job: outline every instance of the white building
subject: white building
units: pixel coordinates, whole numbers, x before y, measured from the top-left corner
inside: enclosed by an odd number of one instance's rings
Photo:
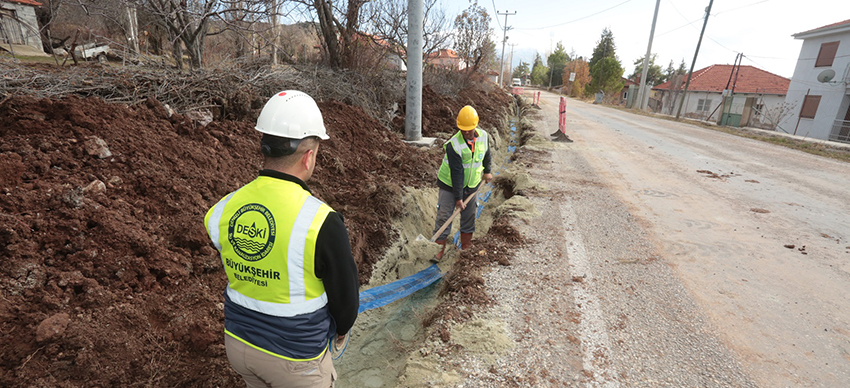
[[[752,66],[721,65],[717,64],[693,72],[681,113],[681,117],[717,122],[722,125],[741,127],[748,126],[769,129],[774,129],[779,121],[776,114],[782,108],[790,80]],[[681,101],[682,92],[686,77],[678,77],[652,88],[662,105],[659,113],[674,115],[678,112]]]
[[[794,38],[803,40],[802,47],[786,98],[786,103],[795,107],[783,121],[781,125],[787,132],[819,139],[845,142],[850,143],[850,19],[815,29],[794,34]]]

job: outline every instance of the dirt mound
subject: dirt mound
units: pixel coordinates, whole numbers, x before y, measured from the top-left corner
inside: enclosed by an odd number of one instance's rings
[[[452,135],[457,131],[456,122],[457,114],[463,106],[468,105],[474,106],[480,117],[480,125],[486,129],[491,130],[499,126],[499,121],[503,119],[505,110],[514,101],[510,95],[496,88],[489,92],[474,88],[464,89],[456,99],[443,96],[433,90],[430,86],[426,85],[422,92],[423,103],[422,114],[422,136],[429,137],[435,137],[441,133]],[[402,113],[393,120],[394,129],[404,134],[404,113],[402,108]]]
[[[422,187],[436,183],[436,171],[442,156],[439,149],[415,149],[405,144],[398,135],[384,128],[375,120],[361,110],[335,101],[320,103],[331,138],[322,144],[319,154],[319,167],[310,183],[314,193],[344,215],[352,243],[352,250],[358,265],[361,283],[366,283],[371,276],[372,267],[396,236],[390,225],[390,220],[400,215],[403,210],[401,203],[402,186]]]
[[[6,261],[0,272],[0,318],[5,323],[0,338],[5,345],[0,353],[0,386],[235,386],[243,384],[227,364],[221,339],[223,330],[222,295],[226,280],[218,257],[210,245],[201,221],[207,208],[229,192],[254,178],[262,163],[257,151],[258,135],[247,122],[213,122],[204,127],[186,117],[170,114],[155,99],[136,106],[108,104],[97,98],[68,97],[58,101],[16,97],[0,104],[0,253]],[[374,263],[393,237],[389,219],[402,211],[398,200],[401,185],[433,185],[439,150],[417,151],[404,145],[398,135],[382,127],[361,110],[332,101],[320,104],[332,139],[321,145],[319,167],[310,183],[316,194],[345,216],[362,279],[367,279]]]
[[[459,258],[446,275],[440,290],[440,295],[443,299],[441,303],[424,318],[423,325],[427,327],[435,326],[430,334],[439,336],[444,343],[448,343],[450,339],[448,324],[465,322],[473,316],[475,307],[489,306],[494,303],[493,297],[487,294],[484,288],[484,280],[481,274],[485,267],[492,265],[510,266],[509,249],[526,244],[524,237],[511,225],[509,217],[501,217],[495,221],[489,230],[487,239],[473,240],[472,249],[459,251]]]

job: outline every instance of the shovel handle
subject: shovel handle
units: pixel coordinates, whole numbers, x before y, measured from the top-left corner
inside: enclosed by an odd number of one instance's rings
[[[436,241],[437,237],[448,227],[456,216],[461,212],[461,208],[455,208],[455,210],[445,223],[440,227],[430,240],[432,242]],[[470,200],[479,192],[484,185],[482,182],[475,191],[466,198],[463,203],[465,207]]]

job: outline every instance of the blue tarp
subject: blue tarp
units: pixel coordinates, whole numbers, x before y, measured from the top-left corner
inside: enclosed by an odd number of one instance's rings
[[[415,274],[385,285],[372,288],[364,291],[360,293],[360,302],[359,313],[372,309],[384,306],[397,300],[405,297],[433,283],[442,277],[442,273],[435,263],[429,267]],[[480,201],[487,202],[492,194],[492,189],[484,194]],[[453,239],[453,244],[459,245],[459,238],[460,232],[455,232]],[[483,206],[479,206],[476,216],[478,218],[483,210]],[[509,152],[514,152],[516,148],[515,146],[508,146]],[[515,124],[511,123],[511,131],[516,131]],[[494,175],[499,175],[499,172],[494,172]],[[506,158],[506,164],[510,159]],[[493,184],[488,184],[491,188]],[[511,138],[515,138],[514,134]]]
[[[364,291],[360,293],[360,304],[358,313],[384,306],[392,302],[405,297],[429,285],[442,277],[442,273],[435,263],[434,264],[429,267],[415,274],[385,285],[372,288]]]

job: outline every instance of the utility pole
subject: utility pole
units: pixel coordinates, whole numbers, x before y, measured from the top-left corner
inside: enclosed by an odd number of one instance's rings
[[[677,121],[680,117],[681,111],[684,104],[687,92],[698,54],[701,43],[707,23],[710,13],[711,8],[714,0],[710,0],[708,7],[706,9],[703,26],[700,35],[693,60],[683,92],[679,108],[678,108],[676,116]]]
[[[657,0],[656,3],[647,50],[644,59],[639,91],[638,95],[639,99],[639,110],[646,110],[647,101],[649,96],[649,92],[646,87],[646,79],[648,75],[649,58],[651,54],[651,50],[657,18],[660,4],[660,0]]]
[[[421,139],[422,87],[423,30],[424,10],[423,0],[408,0],[408,27],[407,74],[405,132],[405,138],[409,141],[417,141]]]
[[[501,59],[499,79],[499,87],[503,87],[504,63],[505,44],[507,39],[506,33],[509,28],[507,24],[507,17],[511,15],[515,15],[517,11],[511,12],[513,13],[507,11],[503,13],[497,11],[497,15],[505,15],[505,24],[503,28],[503,43],[501,55]]]
[[[513,55],[514,47],[518,46],[517,42],[512,44],[509,44],[510,47],[511,45],[511,50],[509,58],[509,64],[508,71],[511,75],[510,79],[511,78],[514,78],[512,77],[513,61]]]
[[[711,118],[716,111],[721,107],[725,106],[726,96],[726,92],[729,88],[730,84],[731,84],[733,75],[735,75],[735,70],[738,65],[739,57],[740,59],[743,53],[738,53],[734,62],[733,63],[732,69],[730,73],[729,79],[727,80],[727,84],[723,91],[721,98],[721,103],[707,116],[707,120]],[[722,118],[725,108],[721,111],[716,124],[721,125]]]

